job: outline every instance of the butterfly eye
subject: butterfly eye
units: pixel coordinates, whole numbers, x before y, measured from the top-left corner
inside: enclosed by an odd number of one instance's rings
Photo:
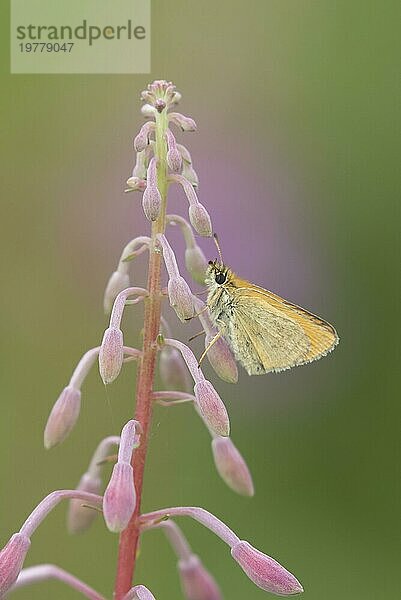
[[[220,272],[216,274],[215,279],[216,283],[220,285],[223,284],[226,280],[226,274]]]

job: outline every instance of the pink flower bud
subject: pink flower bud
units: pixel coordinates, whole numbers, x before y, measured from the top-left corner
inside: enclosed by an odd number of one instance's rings
[[[0,552],[0,599],[4,596],[17,579],[23,565],[25,558],[30,546],[30,540],[25,534],[19,533],[15,533],[10,539],[4,548]]]
[[[154,117],[157,111],[156,110],[152,105],[148,104],[144,104],[141,108],[141,112],[144,117],[146,118],[150,118]]]
[[[213,232],[212,231],[212,226],[210,217],[207,211],[203,205],[199,202],[195,203],[191,203],[189,207],[189,218],[192,225],[199,235],[206,237],[211,237]]]
[[[171,131],[168,129],[166,133],[167,147],[168,145],[167,160],[168,166],[175,172],[180,172],[182,167],[182,158],[180,153],[178,150],[175,138]]]
[[[221,379],[229,383],[236,383],[238,380],[238,370],[236,362],[227,343],[224,338],[220,337],[212,345],[207,352],[207,355],[209,362],[216,373]],[[207,334],[205,338],[205,348],[207,348],[209,344],[214,337],[214,332]]]
[[[114,467],[109,483],[104,494],[103,503],[103,511],[106,524],[109,530],[113,532],[122,532],[127,526],[135,509],[136,503],[136,493],[134,485],[132,466],[128,463],[122,462],[118,462]]]
[[[170,304],[175,311],[180,320],[184,321],[191,318],[194,314],[194,309],[191,290],[185,280],[180,276],[174,276],[168,280],[168,295]]]
[[[227,485],[238,494],[246,496],[254,496],[254,488],[252,478],[248,468],[243,458],[229,437],[215,437],[212,442],[212,449],[215,463],[218,473]]]
[[[142,152],[146,147],[149,143],[149,136],[151,132],[155,129],[155,122],[147,122],[142,126],[140,131],[135,138],[133,145],[136,152]]]
[[[105,313],[108,314],[110,313],[113,306],[114,301],[117,295],[123,290],[129,287],[130,283],[128,273],[124,273],[119,271],[114,271],[111,276],[108,282],[105,290],[103,304]]]
[[[230,427],[228,414],[224,404],[211,383],[206,380],[199,380],[194,387],[194,392],[197,405],[206,424],[216,434],[224,437],[228,436],[230,432]]]
[[[68,384],[62,392],[54,405],[48,418],[44,433],[44,447],[48,449],[64,441],[75,425],[79,415],[81,403],[81,394],[80,390]]]
[[[150,161],[147,171],[147,186],[144,192],[142,202],[143,208],[146,218],[150,221],[155,221],[159,217],[162,201],[161,196],[157,186],[157,164],[156,159],[154,156]]]
[[[84,532],[88,529],[98,514],[96,510],[83,506],[84,502],[82,500],[72,499],[69,504],[69,508],[67,518],[67,527],[69,532],[73,534]],[[101,478],[90,474],[91,473],[85,473],[81,478],[76,489],[82,491],[100,495],[102,483]]]
[[[236,560],[246,574],[257,586],[266,591],[279,595],[291,595],[303,592],[303,588],[297,579],[288,571],[275,560],[254,548],[247,541],[240,541],[231,550],[232,557]]]
[[[119,374],[123,363],[123,335],[121,330],[115,327],[108,327],[105,331],[99,353],[99,371],[104,384],[108,384],[115,380]]]
[[[164,388],[168,390],[175,390],[187,392],[191,391],[191,378],[189,372],[181,355],[175,348],[164,346],[160,352],[159,363],[159,369],[160,375]]]
[[[143,192],[146,188],[146,181],[137,176],[133,176],[129,178],[128,178],[126,182],[127,186],[131,189],[130,190]]]
[[[159,216],[162,202],[161,196],[159,191],[157,187],[148,185],[145,190],[143,195],[142,202],[142,206],[146,217],[150,222],[156,221]]]
[[[207,267],[207,261],[204,254],[202,250],[197,244],[192,247],[187,247],[185,251],[185,263],[187,271],[189,272],[191,276],[196,282],[204,285]]]
[[[168,165],[172,171],[176,172],[180,172],[182,167],[182,162],[181,155],[177,149],[176,147],[169,149],[167,153],[167,161]]]
[[[155,600],[155,598],[148,588],[142,585],[137,585],[130,590],[123,598],[123,600]]]
[[[169,113],[169,120],[182,129],[182,131],[196,131],[197,127],[195,122],[192,118],[188,117],[176,112]]]
[[[214,579],[205,568],[198,557],[192,554],[188,560],[180,560],[178,564],[183,592],[187,600],[223,600],[219,589]]]

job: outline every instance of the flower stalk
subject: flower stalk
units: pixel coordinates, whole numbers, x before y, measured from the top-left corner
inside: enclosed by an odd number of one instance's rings
[[[120,536],[118,559],[114,594],[116,600],[121,600],[130,590],[135,567],[138,544],[140,533],[138,518],[140,511],[144,473],[153,404],[152,397],[157,348],[155,342],[160,330],[161,300],[161,262],[162,258],[157,241],[157,235],[165,233],[166,209],[166,204],[168,185],[167,179],[168,175],[166,134],[168,127],[167,111],[155,112],[155,157],[157,161],[157,186],[161,199],[161,204],[158,218],[152,222],[148,269],[147,287],[148,293],[145,302],[142,355],[138,365],[136,393],[136,404],[134,419],[140,423],[142,428],[141,445],[134,453],[131,463],[135,474],[136,502],[136,507],[127,527]]]

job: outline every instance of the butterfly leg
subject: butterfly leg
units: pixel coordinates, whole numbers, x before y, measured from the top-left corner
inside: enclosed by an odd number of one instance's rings
[[[217,320],[217,322],[221,328],[220,328],[216,334],[211,340],[208,345],[205,349],[200,358],[198,364],[198,368],[199,368],[203,360],[212,346],[217,342],[219,338],[223,336],[226,326],[226,325],[223,321],[219,320]]]
[[[197,338],[198,337],[205,334],[206,332],[203,330],[195,334],[188,339],[188,342],[190,342]]]
[[[208,308],[207,304],[205,304],[205,305],[202,309],[202,310],[197,313],[196,313],[191,317],[185,318],[185,321],[189,321],[197,317],[206,311]]]

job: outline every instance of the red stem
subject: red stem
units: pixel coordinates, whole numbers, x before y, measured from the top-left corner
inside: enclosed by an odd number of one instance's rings
[[[145,301],[143,353],[138,372],[136,395],[136,408],[134,418],[141,423],[143,431],[139,448],[134,452],[132,463],[134,473],[137,496],[137,505],[129,524],[120,537],[118,562],[115,589],[115,600],[121,600],[131,587],[136,560],[137,548],[140,534],[138,517],[140,512],[144,472],[150,426],[152,414],[152,396],[156,354],[157,352],[155,341],[159,332],[160,322],[161,297],[160,288],[160,266],[161,256],[152,249],[151,252],[149,265],[148,284],[149,296]]]
[[[131,587],[135,568],[140,529],[139,519],[141,504],[144,473],[148,441],[152,415],[153,394],[153,384],[157,351],[156,340],[160,330],[161,302],[162,301],[160,272],[162,256],[160,252],[155,250],[157,234],[164,233],[166,217],[167,172],[165,132],[168,126],[167,116],[164,112],[156,116],[156,142],[155,155],[157,155],[157,185],[163,200],[160,217],[152,224],[152,237],[149,249],[148,290],[149,294],[145,299],[144,324],[144,332],[142,356],[138,366],[136,393],[136,406],[134,418],[142,425],[141,444],[135,451],[131,463],[133,468],[137,498],[137,504],[133,515],[127,527],[120,536],[117,570],[114,594],[114,600],[121,600]]]

